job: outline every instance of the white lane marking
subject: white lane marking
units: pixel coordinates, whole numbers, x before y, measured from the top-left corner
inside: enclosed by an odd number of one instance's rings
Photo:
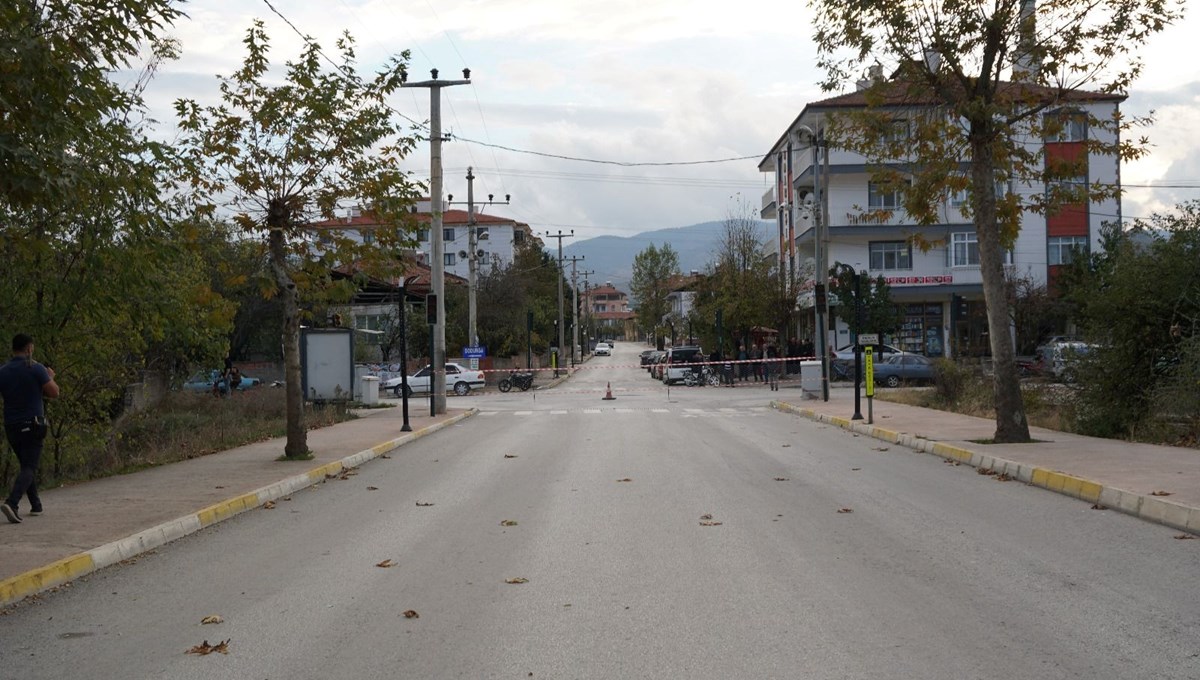
[[[652,410],[653,413],[669,413],[672,412],[668,409],[659,409],[657,408]]]
[[[552,415],[564,415],[568,414],[568,410],[551,410],[549,413]]]
[[[513,414],[517,416],[525,416],[532,415],[533,411],[514,411]]]
[[[589,414],[598,414],[602,413],[602,409],[583,409],[582,413]]]
[[[635,412],[635,409],[623,408],[617,408],[613,410],[617,413],[631,413]]]
[[[499,414],[500,413],[499,411],[495,411],[487,412],[489,411],[485,411],[480,413],[481,416],[495,416]]]
[[[687,413],[704,413],[705,411],[704,409],[690,408],[686,408],[683,410]]]

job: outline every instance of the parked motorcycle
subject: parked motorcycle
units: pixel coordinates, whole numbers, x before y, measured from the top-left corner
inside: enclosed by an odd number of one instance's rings
[[[515,372],[506,377],[501,379],[498,383],[498,388],[501,392],[508,393],[514,386],[525,392],[533,387],[534,372]]]

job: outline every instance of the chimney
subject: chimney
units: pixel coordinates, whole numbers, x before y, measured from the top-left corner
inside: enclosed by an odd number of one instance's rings
[[[882,65],[877,63],[868,67],[865,77],[856,82],[856,90],[861,91],[865,90],[883,79],[883,69]]]
[[[1018,28],[1018,44],[1013,60],[1013,81],[1030,83],[1035,82],[1041,69],[1040,58],[1036,56],[1036,0],[1022,0],[1021,4]]]

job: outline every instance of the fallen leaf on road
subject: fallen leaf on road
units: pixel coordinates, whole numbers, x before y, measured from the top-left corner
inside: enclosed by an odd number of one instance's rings
[[[785,477],[776,477],[775,476],[774,481],[789,481],[789,479]]]
[[[704,514],[700,516],[701,521],[702,520],[709,520],[713,519],[713,515],[709,514]]]
[[[518,522],[514,520],[502,520],[500,523],[501,526],[509,527],[518,525]]]
[[[630,478],[624,478],[616,480],[618,482],[630,482],[634,481]]]
[[[890,450],[890,447],[873,447],[872,450],[877,451],[884,452]]]
[[[506,454],[505,453],[504,458],[509,459],[515,458],[519,456],[512,454]]]
[[[1002,473],[997,475],[995,479],[1002,482],[1011,481],[1013,478],[1006,473]]]
[[[792,446],[791,444],[784,444],[783,443],[782,448],[788,448]]]
[[[1094,504],[1091,508],[1091,509],[1096,510],[1105,510],[1109,509],[1105,506],[1100,504]]]
[[[850,508],[841,508],[836,512],[840,514],[846,514],[851,513],[854,511]]]
[[[857,468],[851,468],[851,471],[859,471],[863,468],[855,467]]]
[[[1172,495],[1172,492],[1158,490],[1151,492],[1150,496],[1167,496]]]
[[[202,644],[190,648],[186,653],[201,655],[207,655],[216,652],[223,654],[228,654],[228,644],[231,639],[227,639],[211,646],[208,641],[204,640]]]
[[[521,577],[511,577],[513,578],[508,578],[504,581],[508,584],[523,584],[529,582],[527,578]]]
[[[977,474],[987,476],[992,476],[998,474],[995,470],[988,468],[977,468]]]
[[[414,610],[407,610],[403,613],[403,617],[411,619],[419,618],[419,613]]]
[[[268,501],[262,505],[263,509],[267,509],[268,510],[273,509],[277,506],[276,505],[273,501]]]
[[[280,500],[285,501],[291,501],[292,499],[292,497],[288,496],[289,497],[284,497]]]
[[[432,506],[435,504],[431,502],[423,502],[417,501],[415,506],[422,507],[427,507]]]
[[[723,522],[717,521],[713,521],[701,521],[700,524],[702,526],[721,526]]]
[[[222,486],[216,486],[213,488],[218,489],[223,489],[226,487]]]
[[[397,565],[389,558],[382,561],[374,566],[381,568],[391,568]]]
[[[207,624],[218,624],[223,622],[223,618],[218,615],[211,615],[204,617],[201,621],[202,625]]]
[[[382,459],[391,459],[391,456],[390,456],[386,454],[383,454],[379,457]]]
[[[1174,536],[1175,539],[1180,540],[1191,540],[1196,538],[1196,536],[1189,534],[1180,534]]]
[[[366,490],[371,491],[379,490],[378,489],[378,487],[372,486],[368,486],[367,485]]]

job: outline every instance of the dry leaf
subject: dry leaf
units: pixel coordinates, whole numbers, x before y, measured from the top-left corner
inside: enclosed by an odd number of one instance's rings
[[[713,519],[713,515],[711,514],[704,514],[700,516],[701,521],[702,520],[709,520]]]
[[[998,474],[995,470],[988,468],[977,468],[977,474],[987,476],[992,476]]]
[[[223,618],[218,615],[211,615],[204,617],[201,621],[201,625],[208,624],[218,624],[223,622]]]
[[[431,502],[425,502],[417,501],[415,506],[422,507],[427,507],[432,506],[435,504]]]
[[[267,509],[267,510],[276,508],[275,507],[275,503],[272,501],[268,501],[262,505],[263,509]]]
[[[850,508],[841,508],[836,512],[840,514],[846,514],[851,513],[854,511]]]
[[[502,520],[500,523],[501,526],[509,527],[518,525],[518,522],[514,520]]]
[[[292,497],[288,496],[289,497],[284,497],[280,500],[285,501],[291,501],[292,499]]]
[[[789,481],[789,479],[784,477],[776,477],[775,476],[774,481]]]
[[[368,486],[367,485],[366,490],[371,491],[379,490],[378,489],[378,487],[372,486]]]
[[[508,584],[523,584],[529,582],[527,578],[521,577],[511,577],[513,578],[508,578],[504,581]]]
[[[228,654],[228,644],[231,639],[227,639],[211,646],[206,639],[201,644],[191,648],[185,653],[201,655],[207,655],[216,652],[223,654]]]
[[[391,568],[397,565],[390,559],[386,559],[375,565],[380,568]]]
[[[873,447],[872,450],[882,452],[890,450],[890,447]]]
[[[857,468],[851,468],[851,471],[859,471],[863,468],[855,467]]]
[[[1151,492],[1150,496],[1167,496],[1172,495],[1172,492],[1158,490]]]
[[[1091,506],[1091,509],[1096,510],[1105,510],[1109,509],[1105,506],[1100,504],[1095,504]]]
[[[1180,534],[1174,536],[1175,539],[1180,540],[1192,540],[1196,538],[1196,536],[1189,534]]]
[[[419,618],[419,613],[414,610],[407,610],[403,612],[403,617],[411,619]]]
[[[514,454],[504,454],[504,458],[509,459],[515,458],[518,456]]]
[[[700,524],[702,526],[721,526],[723,522],[717,521],[701,521]]]
[[[382,454],[381,456],[380,454],[380,458],[385,459],[391,459],[391,456],[390,456],[386,454]]]
[[[1013,478],[1006,473],[1002,473],[996,476],[996,481],[1000,481],[1003,482],[1007,481],[1011,481]]]
[[[782,444],[782,448],[788,448],[792,446],[791,444]]]
[[[218,489],[223,489],[226,487],[222,486],[216,486],[213,488]]]
[[[616,480],[618,482],[630,482],[634,481],[630,478],[624,478]]]

